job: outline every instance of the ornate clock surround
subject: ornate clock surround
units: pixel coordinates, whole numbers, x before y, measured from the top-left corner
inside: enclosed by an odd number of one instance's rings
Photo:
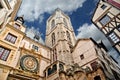
[[[33,72],[37,72],[39,68],[39,64],[38,61],[34,56],[30,55],[25,55],[21,57],[20,62],[20,66],[22,69],[23,70]]]

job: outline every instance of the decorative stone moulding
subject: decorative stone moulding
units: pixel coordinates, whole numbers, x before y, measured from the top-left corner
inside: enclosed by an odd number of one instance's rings
[[[22,55],[20,62],[20,66],[22,69],[23,70],[33,72],[37,72],[38,70],[38,65],[39,67],[38,61],[34,56],[30,55],[24,55],[23,57]]]

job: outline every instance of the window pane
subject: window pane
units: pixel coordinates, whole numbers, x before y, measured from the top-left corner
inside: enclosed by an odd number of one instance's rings
[[[15,43],[16,39],[16,37],[12,37],[11,42],[14,43]]]
[[[105,25],[110,21],[110,17],[107,15],[105,15],[100,21],[101,24],[104,25]]]
[[[6,40],[12,43],[16,43],[15,42],[17,38],[17,37],[9,33],[8,34],[5,39]]]
[[[5,48],[1,47],[0,48],[0,59],[5,61],[6,59],[7,61],[7,58],[10,52],[11,51]]]
[[[0,58],[4,50],[4,48],[0,47]]]
[[[118,27],[118,31],[120,31],[120,24]]]
[[[109,38],[114,42],[112,43],[116,43],[120,41],[120,40],[116,34],[115,33],[111,33],[109,36]]]
[[[100,7],[104,10],[107,6],[103,4],[103,5]]]
[[[120,27],[118,29],[120,32]]]
[[[5,50],[3,55],[1,57],[2,60],[6,60],[9,53],[9,51],[7,50]]]
[[[8,34],[6,38],[4,39],[8,41],[12,38],[12,36]]]

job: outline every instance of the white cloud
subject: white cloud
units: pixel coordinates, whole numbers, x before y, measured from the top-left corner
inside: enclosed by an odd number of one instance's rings
[[[101,31],[97,29],[94,24],[90,24],[87,23],[83,24],[83,25],[78,28],[80,29],[77,29],[78,33],[76,37],[79,38],[90,38],[90,37],[94,39],[95,41],[100,42],[102,40],[105,44],[108,49],[112,48],[111,47],[110,43],[109,42],[103,34],[104,33],[99,32]]]
[[[90,24],[87,23],[83,24],[83,25],[78,28],[80,29],[77,29],[78,33],[76,37],[78,38],[76,39],[81,38],[88,38],[92,37],[95,41],[100,42],[102,40],[106,47],[108,48],[109,52],[108,53],[113,56],[113,57],[119,64],[120,66],[120,57],[118,53],[113,49],[110,43],[104,35],[104,34],[99,31],[101,30],[98,30],[94,24]]]
[[[27,27],[26,32],[26,36],[28,36],[30,38],[35,40],[36,41],[40,42],[40,43],[44,44],[44,42],[41,36],[43,34],[40,33],[38,28],[35,29],[34,27]],[[34,39],[35,34],[36,36],[36,34],[40,37],[39,40]]]
[[[100,38],[104,39],[103,38],[104,36],[102,34],[94,25],[95,24],[90,24],[87,23],[83,24],[83,25],[78,28],[80,29],[77,29],[78,33],[77,38],[87,38],[91,37],[95,39],[97,41],[99,41]],[[101,37],[101,35],[102,35],[102,36]]]
[[[82,7],[83,3],[87,0],[73,0],[75,1],[71,0],[33,0],[35,1],[29,0],[23,0],[21,7],[18,13],[19,16],[24,15],[25,20],[29,21],[33,21],[37,19],[42,20],[43,20],[43,15],[45,12],[49,13],[53,12],[56,8],[60,8],[61,9],[65,12],[72,12],[76,10],[77,8]],[[39,22],[41,22],[40,20]]]

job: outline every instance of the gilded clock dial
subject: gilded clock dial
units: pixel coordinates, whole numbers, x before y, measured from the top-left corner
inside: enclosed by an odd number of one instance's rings
[[[21,59],[20,64],[22,69],[25,70],[33,72],[36,72],[38,69],[38,62],[36,58],[30,55],[24,55]]]

